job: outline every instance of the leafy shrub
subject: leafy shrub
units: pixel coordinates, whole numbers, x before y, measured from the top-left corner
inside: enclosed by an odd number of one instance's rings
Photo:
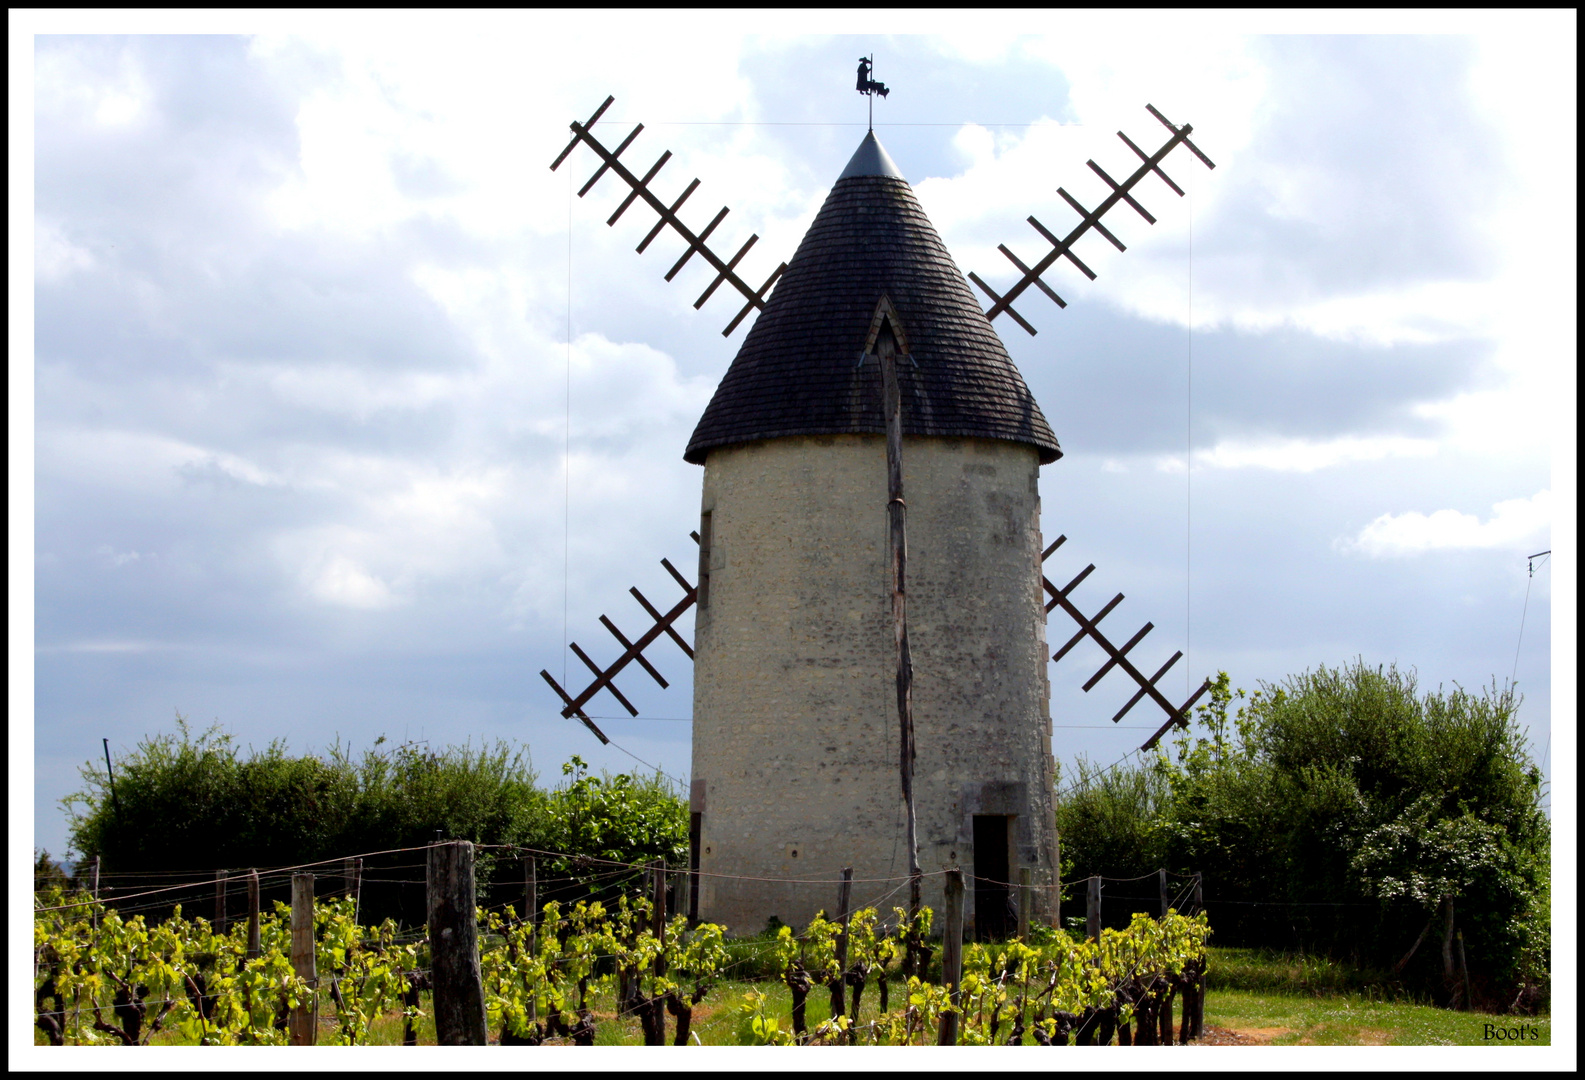
[[[1202,871],[1222,944],[1319,951],[1399,973],[1406,982],[1447,997],[1442,944],[1448,902],[1465,943],[1476,998],[1496,1007],[1545,994],[1550,828],[1540,808],[1541,780],[1514,719],[1518,701],[1511,688],[1419,694],[1414,674],[1357,662],[1342,669],[1319,668],[1247,695],[1221,673],[1193,731],[1180,732],[1145,765],[1102,773],[1085,762],[1058,812],[1066,881],[1094,874],[1126,879],[1164,867],[1174,872]],[[1068,902],[1082,904],[1082,895],[1070,887]]]
[[[297,866],[372,852],[392,852],[364,859],[362,917],[374,921],[390,916],[410,925],[424,921],[424,852],[418,849],[438,838],[470,840],[481,847],[475,864],[481,905],[521,899],[524,886],[517,848],[568,853],[574,858],[540,859],[540,898],[588,894],[610,878],[612,868],[590,859],[635,863],[659,857],[677,866],[687,854],[687,806],[663,776],[590,776],[578,757],[563,766],[565,787],[543,790],[523,748],[463,745],[436,750],[412,742],[387,749],[383,738],[357,759],[339,742],[322,756],[289,754],[283,740],[245,751],[218,724],[196,735],[180,717],[176,733],[147,737],[115,763],[114,799],[103,765],[90,761],[80,771],[86,786],[63,801],[70,819],[69,846],[83,857],[100,856],[110,898],[169,884],[184,872],[199,877],[226,868]],[[313,873],[336,879],[319,891],[338,889],[342,866],[312,866]]]

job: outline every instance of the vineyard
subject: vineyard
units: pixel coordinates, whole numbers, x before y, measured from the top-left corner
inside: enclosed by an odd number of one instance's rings
[[[548,902],[527,918],[511,906],[489,911],[472,904],[472,844],[446,843],[430,849],[430,924],[405,931],[390,919],[372,928],[359,923],[355,895],[314,897],[312,874],[295,875],[292,905],[278,902],[226,931],[176,912],[155,925],[58,886],[38,893],[35,907],[35,1005],[37,1026],[51,1044],[146,1045],[161,1031],[199,1045],[367,1044],[376,1022],[399,1016],[408,1045],[415,1045],[426,997],[442,1044],[596,1044],[595,996],[615,1002],[618,1015],[637,1018],[647,1045],[700,1043],[692,1025],[695,1010],[750,957],[759,976],[777,980],[790,991],[791,1011],[778,1013],[766,992],[752,989],[714,1007],[734,1010],[738,1042],[753,1045],[1153,1045],[1193,1039],[1202,1023],[1207,920],[1170,911],[1158,919],[1139,913],[1125,930],[1103,929],[1092,939],[1041,926],[1008,943],[961,943],[961,913],[948,912],[944,934],[932,938],[934,912],[864,907],[834,919],[818,916],[798,934],[785,925],[760,938],[728,943],[721,926],[668,914],[663,870],[656,869],[652,892],[621,892],[611,901]],[[817,991],[830,994],[829,1019],[806,1023],[808,998]],[[879,1005],[860,1023],[860,1004],[871,991]]]

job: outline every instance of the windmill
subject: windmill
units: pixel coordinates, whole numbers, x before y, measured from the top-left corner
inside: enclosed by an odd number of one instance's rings
[[[940,880],[923,871],[967,863],[974,868],[968,914],[981,935],[1005,931],[1014,881],[1028,881],[1035,916],[1055,920],[1058,869],[1045,619],[1059,607],[1078,628],[1049,658],[1058,661],[1087,637],[1108,655],[1083,690],[1119,668],[1138,688],[1112,719],[1118,721],[1147,696],[1167,715],[1148,749],[1208,691],[1208,682],[1177,705],[1158,686],[1181,652],[1148,677],[1129,658],[1152,624],[1116,647],[1099,625],[1124,600],[1121,594],[1089,616],[1072,599],[1094,564],[1059,588],[1040,569],[1067,537],[1042,546],[1038,470],[1062,456],[1057,440],[991,324],[1002,314],[1032,335],[1037,331],[1013,305],[1032,287],[1066,307],[1044,276],[1061,259],[1094,278],[1074,246],[1092,230],[1123,250],[1101,219],[1120,202],[1154,222],[1134,192],[1152,174],[1183,196],[1161,164],[1180,144],[1213,168],[1182,127],[1146,106],[1171,135],[1153,154],[1117,133],[1141,163],[1119,182],[1092,159],[1088,165],[1112,190],[1092,211],[1060,187],[1057,191],[1080,218],[1061,238],[1031,215],[1027,219],[1050,249],[1030,264],[1000,245],[1021,276],[1004,294],[957,268],[897,167],[870,129],[828,195],[795,254],[755,286],[738,272],[758,235],[724,259],[708,243],[729,210],[724,207],[697,233],[680,216],[699,179],[668,202],[651,187],[672,155],[665,151],[641,177],[621,160],[643,129],[640,123],[612,150],[592,130],[615,99],[609,97],[573,131],[552,170],[583,145],[599,160],[580,197],[611,173],[630,189],[607,221],[613,226],[640,200],[658,217],[636,248],[642,254],[668,227],[686,246],[664,276],[672,281],[697,254],[715,273],[693,305],[699,309],[726,284],[744,301],[722,332],[727,336],[759,312],[685,449],[684,460],[704,466],[695,581],[661,560],[683,594],[666,611],[631,589],[651,625],[633,639],[602,614],[622,652],[604,667],[574,643],[571,648],[593,677],[576,693],[541,671],[563,708],[606,741],[586,708],[602,692],[639,715],[614,680],[635,662],[663,687],[668,683],[644,651],[666,636],[695,663],[689,914],[753,933],[772,915],[797,925],[830,903],[830,884],[845,866],[862,878],[908,880],[910,905],[939,904]],[[862,57],[858,89],[869,97],[887,92]],[[674,624],[694,608],[695,642],[684,641]],[[983,311],[970,282],[991,300]]]

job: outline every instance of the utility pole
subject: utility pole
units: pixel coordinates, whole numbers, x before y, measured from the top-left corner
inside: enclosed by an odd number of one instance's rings
[[[107,769],[108,783],[115,815],[118,822],[122,819],[118,799],[115,789],[113,769],[108,744],[108,738],[102,738]]]

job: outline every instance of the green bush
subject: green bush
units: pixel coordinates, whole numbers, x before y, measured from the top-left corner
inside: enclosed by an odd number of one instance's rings
[[[1407,984],[1444,996],[1442,941],[1447,902],[1464,939],[1477,999],[1506,1008],[1528,987],[1532,1002],[1547,980],[1550,832],[1540,807],[1541,776],[1527,756],[1514,716],[1518,701],[1511,689],[1419,693],[1413,673],[1356,663],[1342,669],[1319,668],[1245,696],[1221,673],[1193,731],[1181,732],[1144,765],[1103,773],[1084,762],[1057,812],[1067,881],[1095,874],[1126,879],[1164,866],[1172,872],[1203,872],[1208,907],[1215,907],[1219,943],[1318,952],[1391,971],[1418,938],[1422,942],[1400,974]],[[1082,905],[1083,897],[1070,887],[1067,902]]]
[[[563,766],[566,785],[550,791],[540,787],[525,750],[507,745],[448,747],[438,751],[413,743],[387,748],[383,737],[358,759],[339,743],[320,756],[290,754],[282,740],[248,751],[217,725],[195,736],[180,717],[176,733],[148,737],[116,762],[113,798],[104,766],[91,761],[80,769],[86,786],[65,800],[71,849],[84,858],[100,855],[111,899],[224,868],[297,866],[372,852],[392,852],[364,859],[363,913],[367,920],[392,916],[410,924],[423,922],[423,851],[417,850],[439,838],[468,840],[480,845],[476,863],[480,903],[522,903],[522,870],[513,847],[568,854],[540,861],[541,899],[584,897],[622,879],[598,859],[633,864],[659,857],[677,866],[687,857],[687,806],[663,776],[590,776],[578,757]],[[331,880],[324,888],[336,888],[342,868],[334,863],[310,868]],[[207,914],[212,898],[199,900]]]

